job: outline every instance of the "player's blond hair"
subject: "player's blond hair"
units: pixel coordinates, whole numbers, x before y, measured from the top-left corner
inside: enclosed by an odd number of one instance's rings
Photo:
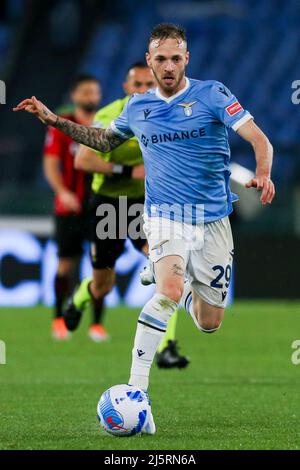
[[[170,23],[162,23],[155,26],[151,33],[148,42],[149,46],[152,41],[156,41],[165,40],[169,38],[178,40],[178,42],[187,42],[187,40],[185,30],[183,27]]]

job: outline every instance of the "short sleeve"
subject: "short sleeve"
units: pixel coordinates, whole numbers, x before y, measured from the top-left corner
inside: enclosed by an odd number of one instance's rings
[[[134,135],[130,127],[129,118],[129,109],[130,101],[128,101],[125,106],[121,114],[115,119],[111,122],[110,127],[114,133],[115,133],[125,140],[132,138]]]
[[[64,134],[63,134],[57,129],[53,127],[48,127],[48,129],[45,140],[44,147],[44,155],[50,156],[56,158],[61,158],[62,153],[63,149],[63,140]]]
[[[210,100],[211,107],[214,114],[226,127],[231,128],[235,131],[237,131],[241,125],[254,118],[248,111],[244,109],[237,99],[226,86],[219,82],[215,82],[211,89]]]

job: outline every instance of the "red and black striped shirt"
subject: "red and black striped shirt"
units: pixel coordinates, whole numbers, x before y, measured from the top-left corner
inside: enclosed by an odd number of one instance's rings
[[[79,146],[79,144],[73,141],[72,138],[66,135],[56,128],[48,126],[44,147],[44,154],[48,157],[59,159],[61,164],[61,172],[64,185],[70,190],[75,193],[81,202],[83,211],[86,206],[86,202],[88,195],[88,187],[90,180],[90,176],[82,170],[76,170],[74,166],[74,159]],[[65,208],[58,195],[56,195],[54,201],[54,210],[56,215],[68,215],[72,213],[69,209]],[[81,124],[75,119],[74,115],[65,115],[63,117],[79,124]]]

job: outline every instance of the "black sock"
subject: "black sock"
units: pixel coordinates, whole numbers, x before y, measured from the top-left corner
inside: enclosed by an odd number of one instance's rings
[[[55,298],[55,318],[59,318],[62,317],[62,309],[63,303],[67,297],[70,293],[70,289],[71,281],[70,277],[65,275],[64,276],[56,274],[54,282]]]
[[[92,324],[101,324],[103,319],[104,309],[104,298],[102,298],[98,300],[93,300],[93,307],[92,320]]]

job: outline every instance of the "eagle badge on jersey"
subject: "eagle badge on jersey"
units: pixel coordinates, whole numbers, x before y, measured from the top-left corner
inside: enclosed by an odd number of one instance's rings
[[[180,103],[177,105],[183,107],[184,112],[185,116],[190,117],[192,115],[193,111],[192,110],[192,106],[198,101],[192,101],[194,102],[186,103]]]

